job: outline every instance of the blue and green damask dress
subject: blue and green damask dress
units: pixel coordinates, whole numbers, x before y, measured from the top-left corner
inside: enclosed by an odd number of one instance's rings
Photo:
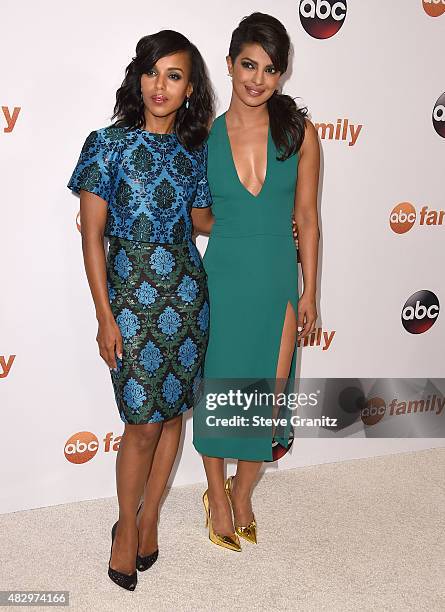
[[[191,151],[186,149],[175,134],[159,134],[137,129],[109,126],[90,133],[83,146],[80,157],[67,187],[78,194],[82,189],[100,196],[108,205],[105,234],[109,239],[107,262],[107,277],[110,305],[123,339],[122,361],[116,357],[117,371],[110,370],[116,400],[122,422],[132,424],[144,424],[166,420],[186,411],[194,405],[202,377],[203,362],[208,342],[209,316],[207,278],[200,255],[192,239],[191,207],[205,208],[212,204],[206,176],[207,146]]]

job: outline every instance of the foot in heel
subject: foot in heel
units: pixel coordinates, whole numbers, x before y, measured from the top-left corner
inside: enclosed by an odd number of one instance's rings
[[[137,583],[137,570],[130,574],[123,573],[111,567],[111,561],[113,546],[114,541],[116,533],[118,523],[116,522],[113,526],[111,534],[112,541],[111,545],[110,556],[108,567],[108,576],[114,583],[123,588],[130,591],[134,591],[136,587]]]
[[[239,552],[241,551],[241,548],[238,536],[235,532],[230,533],[230,535],[226,535],[215,532],[213,525],[209,501],[208,496],[208,490],[203,495],[203,502],[206,514],[206,526],[208,526],[209,532],[209,537],[210,541],[217,545]]]
[[[145,571],[151,567],[157,560],[159,555],[159,550],[157,545],[152,547],[154,551],[146,555],[142,555],[138,553],[136,559],[136,564],[137,570],[141,571]],[[155,525],[155,529],[157,529],[157,516],[154,521]],[[142,517],[139,523],[138,528],[141,525]],[[138,514],[142,507],[142,504],[138,510]]]
[[[237,534],[248,541],[252,543],[257,543],[257,525],[256,521],[255,516],[251,510],[250,512],[251,520],[244,522],[241,525],[235,524],[235,530]],[[232,476],[226,480],[225,487],[226,493],[231,504],[233,508],[238,505],[236,501],[236,490],[234,493],[234,477]]]

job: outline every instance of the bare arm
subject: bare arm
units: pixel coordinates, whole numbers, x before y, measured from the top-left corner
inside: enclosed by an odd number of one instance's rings
[[[315,328],[317,314],[315,301],[317,276],[318,248],[320,234],[318,224],[317,201],[320,159],[320,154],[317,133],[311,121],[306,120],[306,128],[305,137],[300,151],[294,213],[295,225],[298,238],[298,244],[303,276],[304,288],[298,304],[298,328],[303,328],[298,337],[304,337],[310,334]]]
[[[96,339],[98,343],[100,354],[110,368],[117,368],[115,353],[122,359],[122,337],[111,310],[108,294],[106,267],[106,260],[103,241],[107,214],[107,201],[94,194],[81,189],[80,194],[80,205],[82,248],[86,273],[96,310],[96,316],[99,326]]]
[[[212,212],[211,207],[205,208],[192,208],[191,215],[193,226],[194,232],[197,233],[210,234],[212,229],[213,224],[215,220],[214,216]]]

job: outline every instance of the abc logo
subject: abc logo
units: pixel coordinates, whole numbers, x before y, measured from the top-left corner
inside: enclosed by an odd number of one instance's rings
[[[405,233],[411,229],[416,220],[416,211],[413,205],[408,202],[402,202],[395,206],[390,215],[390,226],[393,231],[398,234],[402,234]]]
[[[266,462],[273,462],[278,460],[282,458],[289,451],[292,446],[294,439],[294,432],[292,426],[289,433],[287,448],[283,446],[275,440],[272,443],[272,460],[266,460]]]
[[[382,419],[385,414],[386,410],[386,405],[383,399],[379,397],[375,397],[367,400],[365,404],[361,410],[361,419],[365,425],[374,425]]]
[[[433,111],[432,116],[433,125],[435,130],[441,137],[445,138],[445,91],[438,99],[435,104]]]
[[[342,26],[346,16],[347,8],[346,0],[339,1],[335,0],[301,0],[299,7],[300,19],[302,25],[306,32],[313,37],[319,39],[324,39],[332,37],[339,31]]]
[[[445,11],[445,0],[423,0],[422,4],[425,11],[429,16],[436,17],[442,15]]]
[[[72,463],[77,464],[82,464],[92,459],[97,452],[99,444],[96,436],[92,432],[83,431],[72,435],[67,441],[65,445],[64,452],[66,459]]]
[[[428,290],[421,290],[413,294],[406,302],[402,310],[402,323],[404,327],[409,333],[416,334],[422,333],[428,330],[435,322],[439,313],[439,301],[436,295],[432,292]]]

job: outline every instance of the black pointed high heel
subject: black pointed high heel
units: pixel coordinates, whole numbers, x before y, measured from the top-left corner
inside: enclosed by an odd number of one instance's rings
[[[112,552],[112,548],[115,536],[117,526],[118,522],[113,525],[111,534],[112,540],[111,548],[110,553],[110,558],[108,566],[108,575],[113,582],[119,586],[125,589],[130,591],[134,591],[136,587],[137,583],[137,571],[129,575],[118,571],[110,567]]]
[[[148,569],[157,561],[159,553],[159,549],[157,549],[149,555],[141,556],[137,553],[136,562],[136,566],[138,571],[144,571]],[[136,518],[138,514],[142,507],[143,503],[141,503],[138,509],[136,516]]]

